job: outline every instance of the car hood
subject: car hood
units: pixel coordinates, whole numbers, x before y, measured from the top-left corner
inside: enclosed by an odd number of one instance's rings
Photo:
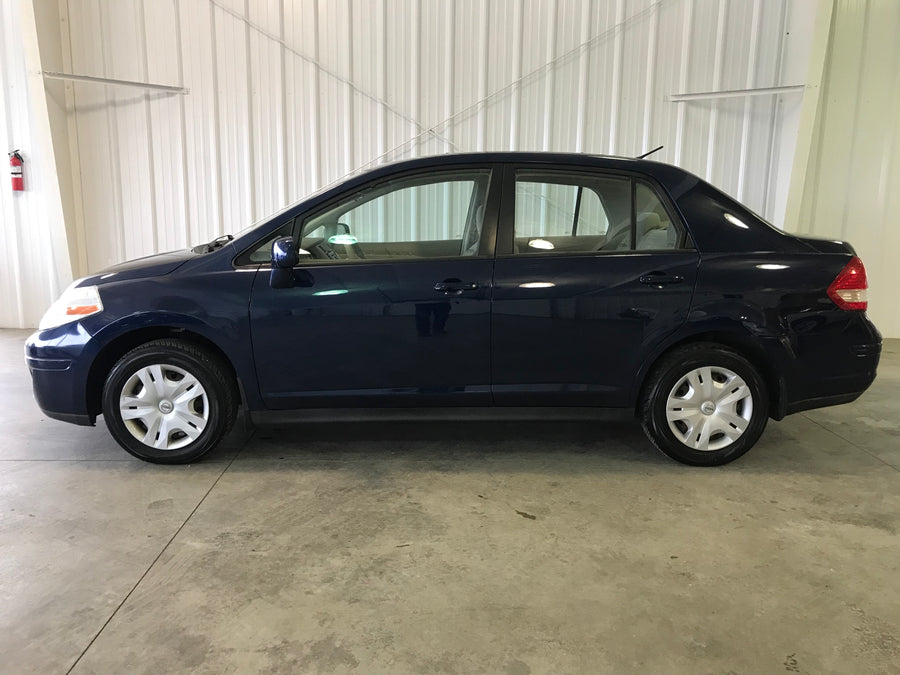
[[[188,249],[183,249],[144,257],[120,263],[107,268],[85,279],[85,284],[94,284],[132,279],[153,277],[168,274],[172,272],[189,260],[196,258],[197,254]]]

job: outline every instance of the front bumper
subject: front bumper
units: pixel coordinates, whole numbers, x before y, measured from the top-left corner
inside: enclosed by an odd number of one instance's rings
[[[96,416],[89,413],[87,402],[87,373],[91,360],[85,352],[91,338],[77,323],[66,326],[33,333],[25,342],[25,361],[31,375],[35,400],[44,414],[51,418],[76,424],[89,426],[95,424]]]

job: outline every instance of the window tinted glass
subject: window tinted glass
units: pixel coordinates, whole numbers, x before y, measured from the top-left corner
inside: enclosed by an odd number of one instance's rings
[[[534,237],[588,235],[604,235],[608,226],[608,219],[599,196],[593,188],[576,185],[571,185],[519,180],[516,184],[516,228],[518,236],[530,236]]]
[[[631,180],[626,178],[584,175],[568,175],[552,172],[523,170],[517,172],[515,203],[515,251],[521,254],[555,252],[563,253],[629,249],[631,245]]]
[[[678,248],[680,238],[679,231],[671,221],[665,209],[654,191],[645,184],[638,182],[635,186],[636,240],[636,250],[662,250]]]
[[[456,257],[478,255],[490,176],[489,170],[468,170],[401,179],[364,189],[324,212],[309,219],[303,225],[300,246],[311,254],[314,260],[334,260],[343,261]]]
[[[664,250],[678,248],[682,231],[671,219],[655,191],[647,184],[622,177],[529,170],[520,170],[516,175],[515,214],[515,254],[609,252],[640,250]]]
[[[258,243],[252,248],[244,252],[235,260],[235,264],[239,265],[246,265],[264,263],[270,262],[272,245],[275,239],[286,236],[291,236],[295,220],[291,219]]]

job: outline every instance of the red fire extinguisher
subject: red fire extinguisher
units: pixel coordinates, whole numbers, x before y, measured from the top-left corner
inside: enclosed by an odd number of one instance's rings
[[[9,154],[10,169],[12,181],[12,191],[24,191],[23,168],[23,159],[18,150],[15,150]]]

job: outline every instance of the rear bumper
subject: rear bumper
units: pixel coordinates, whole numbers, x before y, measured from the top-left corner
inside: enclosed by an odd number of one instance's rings
[[[96,417],[87,414],[67,413],[63,413],[51,411],[41,408],[42,412],[49,418],[81,426],[95,426]]]
[[[794,350],[794,373],[789,383],[785,405],[785,413],[790,414],[806,410],[852,402],[861,396],[875,380],[882,348],[881,335],[863,313],[854,316],[843,331],[811,335],[802,335],[793,340]]]
[[[853,393],[819,397],[793,402],[787,405],[786,414],[792,414],[806,410],[850,403],[858,399],[865,390]]]

